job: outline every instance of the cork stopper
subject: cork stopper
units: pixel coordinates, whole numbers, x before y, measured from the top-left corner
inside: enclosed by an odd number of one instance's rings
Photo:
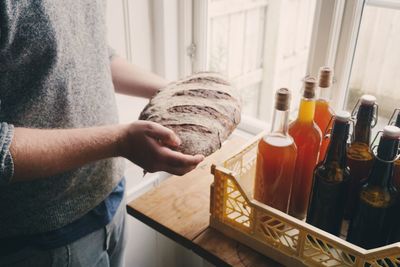
[[[333,69],[329,67],[325,66],[323,67],[321,67],[319,71],[319,87],[326,88],[331,86],[333,78]]]
[[[281,88],[276,91],[275,100],[275,109],[282,111],[285,111],[289,109],[290,105],[291,94],[289,89],[285,88]]]
[[[316,80],[314,77],[306,77],[304,81],[304,88],[303,97],[306,98],[310,99],[314,98],[315,94]]]

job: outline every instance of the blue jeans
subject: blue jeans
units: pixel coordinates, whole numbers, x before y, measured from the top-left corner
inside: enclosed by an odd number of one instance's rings
[[[54,249],[48,250],[42,250],[32,247],[28,247],[18,252],[4,258],[0,258],[0,267],[30,267],[34,266],[41,267],[124,267],[124,250],[126,242],[126,238],[125,234],[126,228],[126,211],[125,202],[123,199],[114,217],[110,223],[104,227],[68,245]]]

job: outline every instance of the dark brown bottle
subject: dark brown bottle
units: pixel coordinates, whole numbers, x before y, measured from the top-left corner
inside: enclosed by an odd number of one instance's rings
[[[344,215],[344,219],[351,219],[354,212],[355,206],[358,199],[358,195],[362,182],[364,182],[368,176],[372,166],[373,160],[373,156],[370,147],[370,143],[371,129],[376,122],[374,119],[377,106],[375,97],[371,95],[363,95],[359,101],[360,105],[357,112],[356,123],[354,129],[354,137],[347,151],[347,163],[350,169],[350,173],[349,190]]]
[[[400,192],[400,159],[399,159],[394,162],[393,171],[393,176],[392,181],[393,185],[397,190],[398,195],[397,197],[396,210],[399,211],[400,209],[400,200],[399,196]],[[399,242],[400,240],[400,214],[398,211],[396,214],[395,224],[389,243]],[[400,128],[400,109],[395,109],[388,124],[391,125],[395,125],[395,126]]]
[[[393,180],[393,184],[400,193],[400,160],[398,160],[394,162],[394,169]],[[400,109],[396,109],[393,113],[393,114],[390,120],[389,121],[389,125],[395,125],[395,126],[400,128]]]
[[[348,191],[349,171],[346,162],[346,158],[347,142],[349,134],[349,127],[350,113],[343,111],[336,114],[331,134],[331,140],[324,161],[317,165],[314,171],[313,181],[306,221],[311,224],[334,235],[339,235],[343,218],[344,208]]]
[[[362,187],[359,194],[359,200],[352,220],[348,231],[347,240],[352,243],[367,249],[379,247],[387,244],[395,221],[396,205],[396,200],[397,192],[391,181],[393,169],[393,159],[397,156],[400,133],[400,128],[393,126],[385,126],[382,136],[379,143],[377,155],[374,160],[372,169],[366,183]]]

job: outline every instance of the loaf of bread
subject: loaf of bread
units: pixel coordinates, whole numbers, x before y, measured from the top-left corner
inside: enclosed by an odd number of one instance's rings
[[[184,79],[171,84],[160,90],[151,100],[141,113],[139,119],[151,121],[158,123],[173,130],[180,138],[182,142],[178,150],[183,153],[192,155],[201,154],[206,156],[212,153],[221,147],[222,142],[228,138],[240,121],[241,111],[240,101],[230,83],[219,74],[208,72],[203,72],[195,74]]]

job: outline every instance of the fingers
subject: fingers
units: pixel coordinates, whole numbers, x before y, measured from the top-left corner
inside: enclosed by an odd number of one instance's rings
[[[170,165],[176,167],[182,167],[195,165],[199,164],[203,159],[204,161],[204,156],[202,155],[195,155],[195,156],[184,154],[183,153],[172,150],[166,147],[162,147],[159,149],[160,155],[164,160],[167,165]]]
[[[146,142],[150,149],[149,151],[147,160],[143,160],[142,166],[148,171],[152,172],[155,171],[166,171],[172,174],[178,175],[182,175],[192,170],[204,159],[204,155],[187,155],[169,148],[179,146],[181,142],[177,135],[170,129],[156,123],[149,122],[145,124],[144,133],[149,138],[145,138]]]
[[[161,147],[159,151],[161,160],[160,164],[161,169],[172,174],[179,175],[183,175],[188,172],[196,168],[197,165],[204,159],[204,155],[195,155],[195,156],[183,154],[183,153],[172,150],[166,147]]]
[[[172,130],[157,123],[152,122],[148,122],[148,124],[146,127],[146,135],[160,141],[165,145],[169,146],[176,147],[180,145],[181,141],[179,138]]]

